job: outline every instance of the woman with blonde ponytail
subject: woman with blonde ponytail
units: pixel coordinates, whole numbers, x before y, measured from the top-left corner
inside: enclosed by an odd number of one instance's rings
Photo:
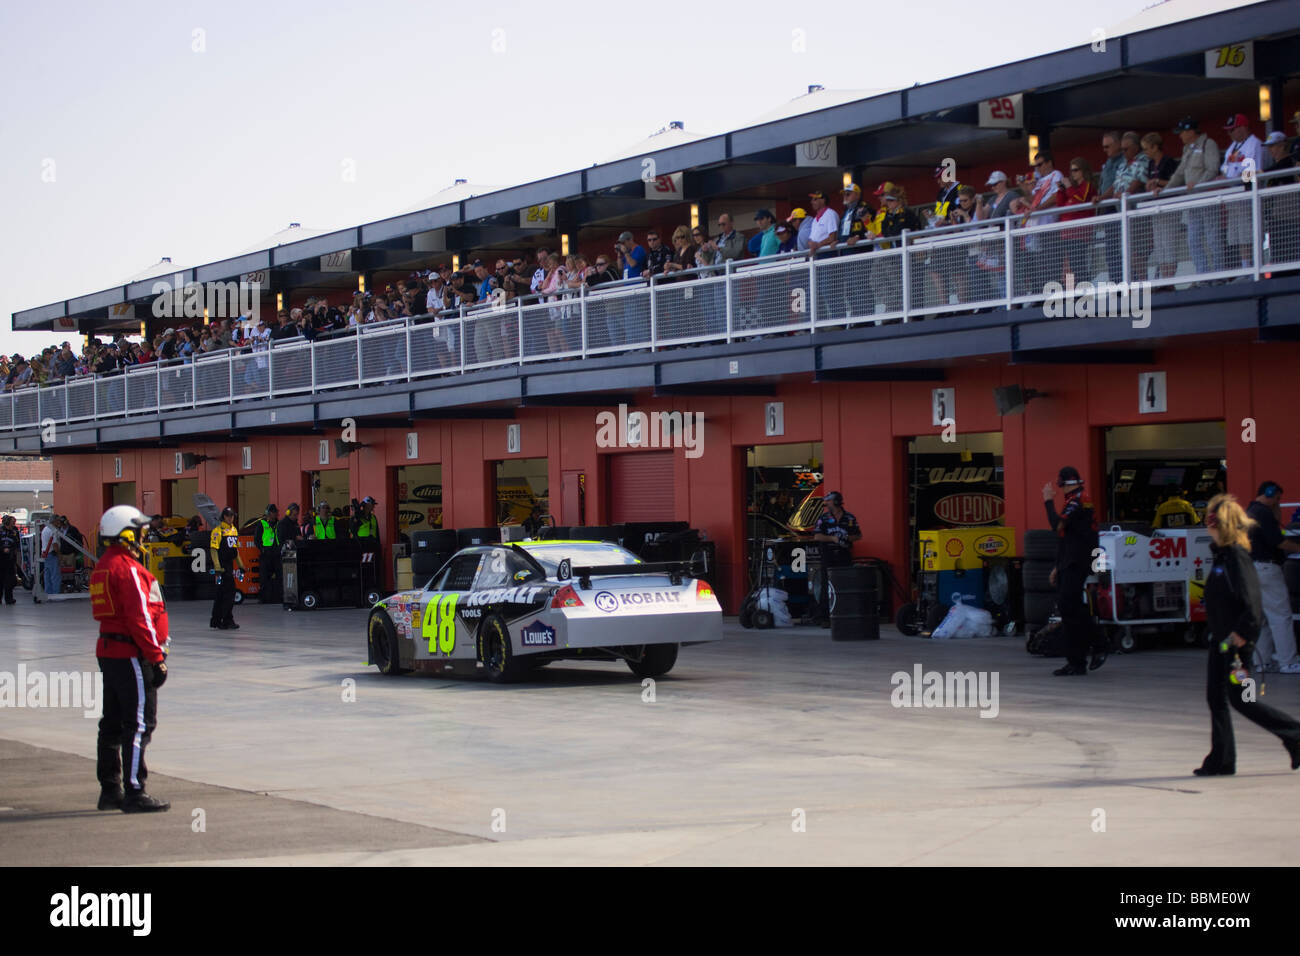
[[[1205,526],[1212,539],[1212,563],[1207,574],[1204,597],[1210,640],[1207,680],[1207,701],[1211,714],[1212,749],[1194,773],[1199,776],[1235,774],[1236,752],[1229,706],[1281,739],[1290,756],[1291,769],[1300,768],[1300,722],[1281,711],[1257,700],[1258,688],[1248,669],[1263,617],[1258,578],[1250,556],[1249,531],[1253,523],[1232,495],[1220,494],[1211,499],[1206,507]]]

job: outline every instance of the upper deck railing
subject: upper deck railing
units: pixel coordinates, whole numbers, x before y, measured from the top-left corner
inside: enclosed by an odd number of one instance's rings
[[[1248,182],[1218,180],[1198,187],[1125,197],[1100,204],[1049,209],[1023,217],[995,219],[877,239],[816,254],[792,253],[563,292],[544,301],[536,296],[360,327],[325,338],[283,340],[267,348],[238,347],[182,360],[152,363],[122,372],[86,376],[0,395],[0,431],[93,421],[444,376],[510,365],[742,340],[777,334],[939,319],[960,328],[962,314],[986,309],[1049,306],[1090,283],[1149,290],[1197,283],[1260,279],[1263,275],[1300,269],[1300,183],[1290,183],[1294,170],[1260,174]],[[1081,212],[1087,217],[1060,222],[1059,216]]]

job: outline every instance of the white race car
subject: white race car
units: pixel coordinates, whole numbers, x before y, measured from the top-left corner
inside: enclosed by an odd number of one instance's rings
[[[481,665],[493,682],[511,682],[554,660],[624,660],[637,677],[658,677],[674,667],[680,646],[722,639],[722,610],[709,583],[697,575],[696,562],[645,563],[618,545],[609,542],[544,540],[474,546],[458,551],[422,589],[399,592],[376,603],[367,623],[369,661],[387,675],[414,670],[475,670]]]

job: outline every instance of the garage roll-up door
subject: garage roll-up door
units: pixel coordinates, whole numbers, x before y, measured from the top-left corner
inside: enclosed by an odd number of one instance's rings
[[[610,456],[611,523],[666,521],[674,520],[673,451],[668,451],[658,452],[627,453]]]

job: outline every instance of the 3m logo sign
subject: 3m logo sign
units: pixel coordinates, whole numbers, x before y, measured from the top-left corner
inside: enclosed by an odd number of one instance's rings
[[[1149,552],[1150,557],[1155,560],[1187,557],[1187,540],[1183,538],[1157,538],[1152,540]]]

